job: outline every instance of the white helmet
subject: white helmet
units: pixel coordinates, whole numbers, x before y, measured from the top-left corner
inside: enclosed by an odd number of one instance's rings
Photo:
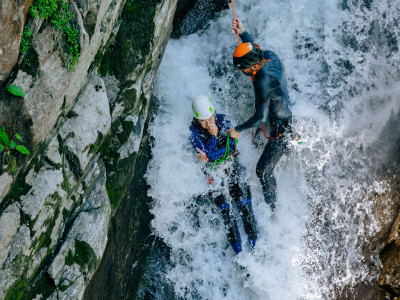
[[[196,96],[192,103],[192,108],[195,118],[200,120],[204,120],[210,118],[214,113],[214,109],[210,99],[206,96],[202,95],[197,95],[199,96]]]

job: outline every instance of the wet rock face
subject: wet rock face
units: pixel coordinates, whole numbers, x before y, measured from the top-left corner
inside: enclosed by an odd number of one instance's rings
[[[0,89],[0,126],[5,126],[9,137],[19,132],[31,153],[25,160],[18,159],[18,172],[9,175],[0,164],[0,299],[81,299],[85,289],[102,258],[107,242],[107,235],[112,209],[116,209],[132,178],[139,145],[147,115],[154,77],[170,34],[177,0],[132,1],[120,0],[80,0],[68,2],[73,24],[77,27],[80,56],[73,70],[69,70],[68,60],[63,33],[58,31],[48,22],[32,19],[28,23],[32,32],[32,42],[28,51],[31,67],[27,67],[22,58],[19,62],[7,84],[20,86],[26,94],[24,98],[11,95],[5,88]],[[138,23],[141,27],[150,24],[151,32],[136,45],[138,31],[129,30],[131,24],[123,30],[125,38],[132,47],[125,54],[134,54],[133,67],[124,69],[112,68],[118,72],[100,77],[98,67],[107,58],[104,54],[110,45],[119,46],[116,37],[123,22],[117,20],[126,12],[125,3],[129,4],[128,13],[134,16],[141,15],[137,8],[146,9],[145,20]],[[111,64],[118,66],[123,61],[128,61],[132,58],[115,57]]]
[[[381,274],[380,273],[379,283],[382,287],[393,295],[400,297],[400,233],[400,215],[399,213],[395,221],[392,225],[391,229],[385,243],[384,247],[380,253],[380,259],[382,267]],[[398,200],[400,197],[400,186],[395,190],[396,194],[395,195]],[[398,180],[396,184],[399,184]]]
[[[5,126],[9,136],[18,133],[23,137],[28,148],[32,154],[37,154],[42,143],[46,143],[56,132],[61,123],[66,120],[66,116],[76,100],[78,94],[88,81],[88,71],[99,49],[106,44],[109,37],[120,14],[124,0],[85,0],[76,3],[71,1],[68,10],[72,17],[71,25],[77,27],[79,50],[79,58],[73,69],[70,70],[69,53],[66,49],[65,38],[62,31],[55,29],[51,22],[43,22],[36,18],[29,22],[32,34],[32,41],[26,55],[30,57],[30,68],[26,68],[26,63],[22,59],[8,85],[16,85],[22,88],[27,95],[23,98],[14,96],[4,90],[0,90],[0,126]],[[0,192],[1,196],[9,190]],[[91,33],[87,33],[87,28]]]
[[[58,133],[38,160],[37,164],[19,177],[24,183],[24,192],[20,192],[21,181],[4,200],[0,217],[0,241],[0,298],[12,298],[26,288],[26,295],[35,296],[37,283],[28,288],[36,273],[57,248],[68,249],[55,257],[58,270],[43,270],[41,273],[48,287],[59,293],[69,290],[69,286],[74,286],[70,295],[76,295],[77,299],[83,294],[84,288],[93,273],[105,249],[110,212],[110,203],[105,188],[106,175],[104,165],[93,147],[96,142],[101,144],[102,136],[109,132],[111,125],[111,117],[103,80],[99,77],[91,75],[87,85],[80,95],[72,111],[80,112],[67,120],[61,127]],[[68,254],[70,249],[78,264],[65,265],[64,256]],[[77,256],[78,250],[83,247],[85,253],[91,252],[82,258]],[[58,243],[65,231],[69,232],[62,244]],[[94,257],[88,257],[93,251]],[[74,161],[67,157],[75,157]],[[74,142],[68,143],[69,138]],[[64,273],[73,275],[68,277]],[[78,175],[75,169],[79,169]],[[100,135],[101,141],[97,140]]]
[[[31,3],[34,0],[2,0],[0,3],[0,27],[2,32],[0,36],[0,86],[8,76],[18,60],[20,44],[23,30],[26,19],[27,12]]]
[[[172,38],[178,39],[182,36],[191,34],[197,31],[201,30],[207,26],[207,22],[213,19],[217,13],[224,9],[228,9],[228,1],[224,0],[198,0],[194,1],[184,0],[179,0],[173,24],[174,30],[173,28]]]

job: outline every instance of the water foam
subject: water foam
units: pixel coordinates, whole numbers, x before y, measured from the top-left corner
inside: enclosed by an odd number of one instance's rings
[[[231,11],[222,12],[205,32],[170,41],[157,76],[154,93],[159,98],[160,110],[149,130],[154,138],[153,155],[146,177],[151,186],[150,195],[154,200],[152,212],[155,216],[152,225],[154,230],[172,249],[171,259],[175,266],[166,273],[166,279],[174,283],[176,293],[188,299],[313,299],[334,298],[336,289],[363,280],[371,280],[369,268],[362,255],[363,241],[377,232],[380,228],[372,217],[373,193],[382,193],[386,186],[376,178],[377,158],[369,149],[378,142],[388,118],[400,111],[399,88],[395,85],[400,76],[399,55],[390,42],[399,33],[386,33],[386,40],[378,35],[394,24],[400,10],[400,4],[389,0],[374,3],[357,1],[352,5],[334,1],[283,1],[235,1],[236,12],[259,44],[277,52],[283,60],[288,78],[293,115],[304,132],[302,145],[292,145],[292,152],[280,161],[274,172],[277,179],[277,209],[273,215],[264,201],[254,167],[262,149],[255,149],[251,142],[251,131],[243,132],[238,145],[252,191],[254,209],[260,232],[258,243],[252,254],[245,243],[243,255],[235,256],[226,240],[220,215],[211,202],[196,197],[207,194],[209,187],[189,141],[190,134],[188,128],[192,118],[190,104],[193,97],[198,94],[209,95],[218,112],[225,113],[236,124],[248,118],[253,111],[253,92],[250,80],[233,69],[231,65],[231,54],[237,42],[230,29]],[[381,49],[375,47],[374,42],[380,42]],[[365,223],[366,215],[373,219]]]

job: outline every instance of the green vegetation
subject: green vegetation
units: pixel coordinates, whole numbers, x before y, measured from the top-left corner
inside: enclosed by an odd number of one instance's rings
[[[135,152],[125,158],[115,162],[115,165],[111,168],[116,171],[107,178],[106,185],[106,191],[109,197],[110,203],[113,208],[117,208],[119,205],[129,185],[129,182],[132,177],[135,163],[138,154]]]
[[[100,132],[98,132],[98,136],[94,144],[92,145],[91,145],[89,153],[90,153],[94,154],[98,152],[100,148],[103,141],[104,135]]]
[[[11,85],[7,87],[7,89],[11,94],[16,95],[14,96],[25,97],[26,96],[24,92],[21,87],[13,85]]]
[[[29,286],[30,281],[26,279],[19,279],[9,290],[5,298],[7,300],[30,300],[36,298],[37,295],[41,295],[43,299],[47,299],[55,290],[55,285],[53,280],[46,274],[41,274],[39,278],[35,280],[33,287],[27,290],[28,284]]]
[[[67,41],[67,48],[70,55],[70,64],[69,69],[72,70],[75,68],[73,67],[77,62],[79,58],[80,52],[79,52],[78,31],[76,27],[77,26],[66,26],[64,30],[64,35]]]
[[[76,239],[75,240],[75,254],[74,259],[75,257],[75,262],[82,268],[84,268],[86,264],[87,266],[88,264],[89,269],[93,269],[95,262],[96,264],[96,256],[94,251],[90,245],[87,242]]]
[[[155,26],[154,21],[155,10],[160,0],[128,0],[125,5],[123,12],[121,16],[122,21],[114,42],[105,53],[100,68],[101,75],[110,74],[114,74],[119,80],[125,80],[130,73],[134,71],[136,66],[145,63],[145,58],[150,52],[154,35]],[[119,64],[112,63],[117,60]]]
[[[22,36],[21,43],[21,48],[20,52],[22,56],[23,55],[29,50],[31,41],[32,34],[30,28],[27,26],[25,26],[24,29]]]
[[[51,236],[52,233],[59,215],[60,214],[61,198],[58,193],[59,192],[55,192],[51,197],[53,201],[55,202],[51,205],[54,206],[54,210],[53,217],[52,217],[48,219],[43,223],[43,227],[45,227],[46,231],[42,233],[38,240],[35,241],[36,251],[37,253],[41,248],[45,247],[49,247],[50,246],[52,241]]]
[[[14,138],[10,140],[10,139],[7,134],[3,125],[1,128],[0,126],[0,152],[1,154],[4,150],[5,158],[5,162],[7,163],[8,169],[9,172],[14,173],[17,171],[17,166],[16,157],[14,153],[16,151],[26,155],[29,155],[30,153],[27,148],[19,144],[16,143],[20,142],[24,142],[19,134],[15,134],[16,141]]]
[[[56,13],[58,9],[58,5],[60,1],[61,0],[36,0],[31,4],[31,8],[30,11],[32,15],[32,16],[37,17],[44,20],[52,16]]]
[[[71,250],[72,249],[69,249],[68,254],[65,258],[65,264],[69,266],[73,265],[75,261],[74,255],[73,254]]]
[[[5,300],[18,300],[22,298],[26,288],[29,282],[25,279],[19,279],[8,291],[6,295]]]
[[[147,106],[147,99],[144,94],[141,94],[140,99],[142,107],[141,108],[140,113],[142,113],[146,110]]]
[[[73,72],[74,66],[77,62],[80,55],[80,51],[78,39],[79,35],[79,32],[76,26],[72,24],[72,17],[69,11],[69,0],[35,0],[31,6],[30,12],[33,17],[39,18],[43,20],[49,20],[53,24],[56,29],[62,31],[63,33],[65,44],[69,54],[69,62],[68,69]]]

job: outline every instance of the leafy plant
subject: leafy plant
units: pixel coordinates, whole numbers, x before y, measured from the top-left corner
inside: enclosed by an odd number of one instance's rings
[[[30,41],[32,34],[30,28],[27,26],[25,26],[24,29],[22,36],[21,43],[21,49],[20,51],[23,56],[29,49],[30,47]]]
[[[45,20],[55,14],[58,8],[58,2],[60,2],[60,0],[37,0],[32,3],[30,11],[32,15],[32,16],[37,17],[43,20]]]
[[[76,63],[78,59],[80,54],[79,52],[78,35],[78,31],[76,27],[74,26],[66,26],[64,30],[64,34],[67,40],[67,46],[70,57],[69,55],[71,65],[69,67],[69,71],[74,70],[74,66]]]
[[[16,143],[21,142],[22,144],[23,140],[19,134],[15,134],[15,139],[17,140],[14,140],[14,138],[10,139],[7,134],[3,125],[1,128],[0,126],[0,152],[1,154],[4,150],[5,156],[5,160],[8,166],[11,173],[13,173],[17,170],[17,166],[16,159],[12,152],[14,151],[14,150],[26,155],[29,155],[30,153],[28,149],[22,145]]]
[[[7,88],[10,93],[17,96],[21,97],[25,97],[25,94],[21,87],[13,85],[9,85],[11,86],[7,86],[9,87]]]
[[[31,6],[30,12],[32,16],[37,17],[43,20],[49,19],[56,29],[62,31],[65,38],[66,45],[69,53],[69,61],[70,63],[68,67],[70,71],[74,71],[74,66],[77,62],[80,55],[79,49],[78,36],[79,31],[76,27],[70,24],[72,16],[69,10],[69,4],[70,0],[35,0]]]

